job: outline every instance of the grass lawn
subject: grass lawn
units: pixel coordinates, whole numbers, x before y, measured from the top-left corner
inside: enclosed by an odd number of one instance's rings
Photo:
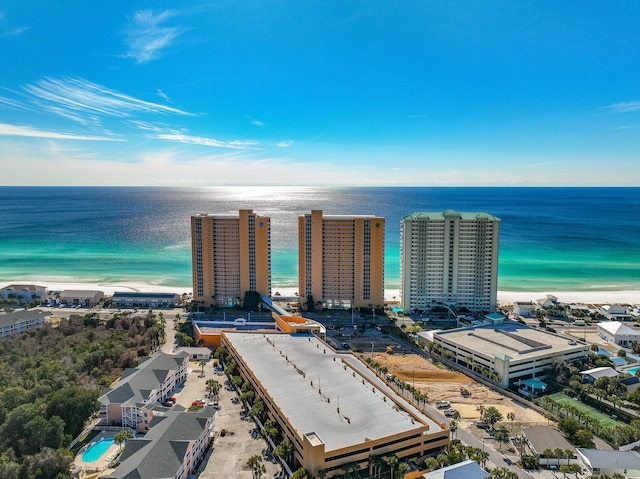
[[[598,421],[601,427],[607,428],[619,425],[623,425],[623,423],[616,420],[579,401],[575,400],[563,393],[560,392],[547,396],[552,400],[560,404],[572,406],[586,415]]]

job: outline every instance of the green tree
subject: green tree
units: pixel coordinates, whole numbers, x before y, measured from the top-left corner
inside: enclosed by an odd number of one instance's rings
[[[255,291],[246,291],[244,295],[243,306],[244,311],[253,311],[257,310],[260,300],[260,294]]]
[[[116,445],[120,446],[124,443],[129,439],[133,437],[132,432],[128,429],[123,429],[116,433],[114,437],[114,441]]]
[[[491,479],[518,479],[518,475],[514,472],[510,471],[506,468],[498,467],[491,470],[489,477]]]
[[[312,479],[313,477],[307,470],[301,467],[300,468],[293,472],[291,476],[290,475],[290,479]]]
[[[558,422],[558,427],[571,441],[575,434],[579,430],[580,426],[579,422],[575,419],[571,418],[563,418]]]
[[[293,462],[293,454],[294,450],[293,445],[288,438],[284,438],[276,447],[273,452],[274,456],[284,459],[289,464]]]
[[[387,456],[383,457],[384,462],[389,466],[390,470],[390,479],[394,479],[394,474],[399,461],[397,456],[394,454],[392,454]]]
[[[496,432],[495,435],[495,439],[499,444],[500,451],[502,451],[502,445],[505,444],[509,442],[509,434],[508,430],[502,428]]]
[[[21,477],[40,479],[70,479],[71,476],[69,472],[73,457],[71,453],[62,449],[45,448],[37,454],[26,456],[23,463],[21,473]]]
[[[381,457],[377,455],[372,455],[369,460],[369,462],[373,475],[374,478],[380,477],[379,476],[381,472],[382,466],[384,463]]]
[[[262,457],[259,455],[252,455],[247,461],[245,466],[250,468],[254,479],[259,479],[262,473],[266,472],[266,468],[262,462]]]
[[[263,414],[264,410],[264,403],[258,398],[253,404],[249,412],[249,416],[255,416],[259,417]]]
[[[54,416],[60,417],[65,423],[64,432],[72,437],[76,437],[83,429],[85,423],[89,417],[99,409],[99,404],[97,400],[97,394],[93,391],[71,386],[56,391],[51,394],[47,401],[47,413],[49,417]]]
[[[398,478],[403,478],[405,474],[407,474],[411,469],[409,465],[405,462],[401,462],[398,466],[397,468],[397,472]]]
[[[503,419],[503,416],[497,408],[493,406],[488,406],[484,411],[482,415],[482,420],[489,425],[490,428],[494,429],[495,424]]]

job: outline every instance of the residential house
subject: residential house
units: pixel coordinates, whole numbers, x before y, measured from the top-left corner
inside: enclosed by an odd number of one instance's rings
[[[596,380],[602,377],[617,378],[620,374],[616,370],[610,367],[599,367],[580,372],[583,382],[591,384],[594,384]]]
[[[513,302],[513,311],[516,316],[524,318],[531,318],[535,316],[536,303],[531,302]]]

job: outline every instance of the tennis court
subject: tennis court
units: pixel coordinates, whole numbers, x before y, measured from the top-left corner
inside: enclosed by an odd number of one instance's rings
[[[575,408],[584,414],[598,421],[601,427],[606,428],[612,427],[618,425],[624,424],[608,416],[585,404],[570,397],[563,393],[559,392],[548,396],[553,401],[563,405],[569,405]]]

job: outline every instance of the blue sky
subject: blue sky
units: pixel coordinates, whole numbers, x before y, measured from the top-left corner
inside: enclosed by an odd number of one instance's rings
[[[0,184],[33,185],[426,185],[640,185],[640,1],[560,1],[301,1],[137,1],[81,2],[70,0],[7,0],[0,5]]]

